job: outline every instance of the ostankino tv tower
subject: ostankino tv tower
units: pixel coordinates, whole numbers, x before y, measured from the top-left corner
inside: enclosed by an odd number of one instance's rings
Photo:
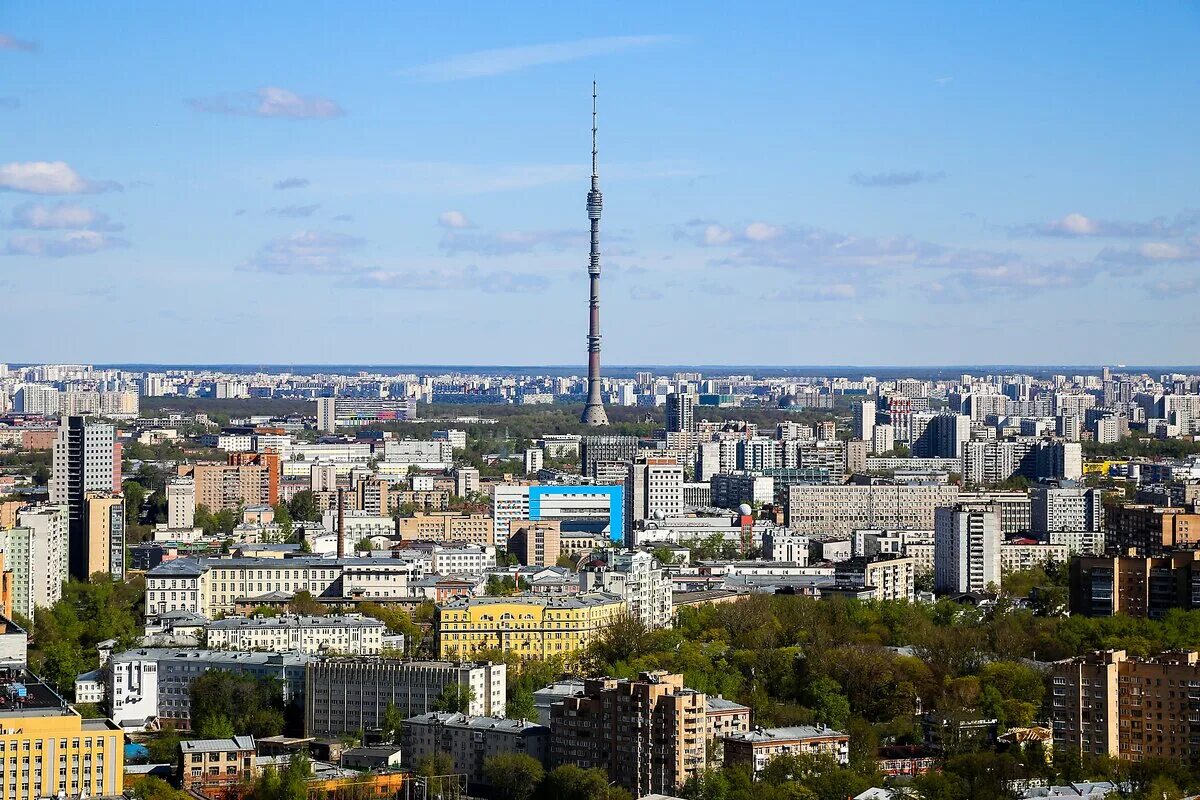
[[[602,400],[600,369],[601,339],[599,321],[599,281],[601,272],[599,242],[599,228],[602,209],[602,197],[599,186],[597,163],[596,82],[593,83],[592,170],[590,191],[587,196],[587,210],[590,223],[590,254],[588,268],[590,286],[588,348],[588,383],[586,404],[580,420],[586,425],[603,426],[609,424]]]

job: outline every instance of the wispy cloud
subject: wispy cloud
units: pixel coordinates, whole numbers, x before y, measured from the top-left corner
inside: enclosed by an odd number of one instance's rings
[[[274,239],[264,244],[254,256],[242,265],[244,270],[280,274],[344,274],[362,269],[351,261],[350,254],[364,246],[365,240],[344,234],[328,232],[302,231],[291,235]]]
[[[1104,248],[1098,256],[1099,260],[1106,263],[1131,267],[1193,263],[1200,263],[1200,236],[1178,241],[1155,241],[1145,242],[1129,248]]]
[[[850,176],[851,182],[859,186],[871,188],[892,188],[939,181],[945,178],[945,172],[927,172],[918,170],[916,171],[893,171],[877,173],[856,173]]]
[[[0,96],[0,110],[14,110],[20,107],[20,102],[19,98],[10,96]]]
[[[439,215],[438,223],[441,227],[453,229],[466,229],[475,227],[463,212],[455,210],[448,210]]]
[[[777,290],[763,295],[762,299],[767,301],[790,302],[810,302],[847,301],[856,300],[868,292],[851,283],[838,283],[838,284],[798,287]]]
[[[95,181],[82,178],[68,163],[60,162],[11,162],[0,166],[0,191],[8,191],[46,195],[95,193],[122,189],[119,183],[111,181]]]
[[[310,183],[308,179],[301,177],[288,177],[275,182],[272,189],[279,190],[286,190],[309,187]]]
[[[7,226],[11,228],[39,230],[77,230],[116,231],[121,230],[122,226],[111,223],[106,215],[89,208],[66,202],[62,202],[49,205],[28,202],[15,206],[12,210]]]
[[[30,53],[35,52],[39,49],[37,43],[25,40],[19,39],[9,34],[0,33],[0,50],[5,50]]]
[[[507,271],[484,272],[473,266],[460,269],[440,269],[399,271],[369,270],[347,277],[339,285],[347,288],[400,289],[412,291],[449,291],[460,292],[473,289],[491,293],[529,293],[542,291],[549,286],[549,279],[539,274]]]
[[[454,81],[494,76],[546,65],[576,61],[670,42],[675,38],[668,35],[634,35],[602,37],[537,45],[484,50],[459,55],[402,70],[401,75],[416,81],[435,82]]]
[[[291,205],[280,207],[272,207],[266,212],[271,215],[287,218],[306,218],[311,216],[320,208],[320,204],[311,204],[307,205]]]
[[[97,231],[78,230],[51,237],[42,237],[31,235],[20,235],[9,238],[3,254],[13,256],[24,256],[56,258],[93,253],[109,249],[126,247],[130,244],[126,241]]]
[[[1148,221],[1104,220],[1086,216],[1080,213],[1070,213],[1049,222],[1014,226],[1009,232],[1017,236],[1035,236],[1077,238],[1145,238],[1160,237],[1169,238],[1182,236],[1200,229],[1200,211],[1189,210],[1177,214],[1174,218],[1158,217]]]
[[[187,100],[188,105],[199,112],[258,117],[300,120],[305,119],[328,119],[345,115],[344,109],[333,100],[319,96],[303,95],[278,87],[263,87],[251,92],[231,93],[205,98]]]
[[[584,232],[572,230],[481,232],[466,232],[447,229],[439,243],[439,248],[450,254],[473,253],[489,256],[500,256],[531,252],[540,249],[560,251],[573,247],[583,247],[586,240]]]

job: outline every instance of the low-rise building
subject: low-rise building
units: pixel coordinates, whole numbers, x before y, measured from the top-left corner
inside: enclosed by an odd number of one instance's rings
[[[585,648],[594,636],[611,625],[626,612],[626,603],[620,596],[602,592],[592,592],[566,596],[524,594],[505,597],[458,597],[438,607],[435,619],[436,646],[439,658],[467,658],[479,651],[493,648],[525,658],[569,657]]]
[[[214,800],[240,797],[238,786],[255,778],[256,748],[253,736],[237,736],[227,739],[201,739],[181,741],[179,745],[178,768],[177,773],[183,790],[196,792]]]
[[[474,716],[503,716],[506,702],[506,665],[487,662],[412,661],[372,658],[337,658],[313,661],[306,672],[304,703],[306,736],[327,736],[380,731],[387,707],[393,704],[399,713],[407,717],[433,711],[442,693],[449,687],[456,687],[468,696],[468,712]]]
[[[232,652],[198,649],[166,648],[140,648],[113,655],[106,666],[106,688],[112,719],[126,731],[139,731],[154,723],[173,726],[178,730],[190,730],[190,688],[192,681],[208,670],[216,669],[278,680],[282,688],[284,701],[291,702],[303,695],[305,666],[313,657],[296,653]]]
[[[17,701],[0,706],[0,796],[7,800],[35,800],[53,797],[115,797],[123,792],[124,736],[122,731],[108,719],[84,719],[40,679],[20,666],[0,668],[0,695]]]
[[[274,616],[234,617],[209,622],[204,626],[205,644],[208,648],[219,650],[290,652],[315,654],[371,655],[381,653],[386,626],[378,619],[356,615],[311,616],[289,615]]]
[[[426,757],[441,753],[449,755],[453,761],[452,772],[465,775],[470,786],[488,786],[483,767],[488,759],[498,755],[518,753],[527,755],[544,764],[547,760],[551,729],[534,721],[523,719],[509,719],[444,712],[429,712],[404,720],[402,744],[405,765],[412,769]]]
[[[758,775],[772,759],[781,755],[828,755],[844,766],[849,763],[849,735],[824,726],[805,726],[773,728],[756,728],[750,731],[728,735],[724,739],[724,761],[725,765],[744,764],[749,765],[754,775]]]

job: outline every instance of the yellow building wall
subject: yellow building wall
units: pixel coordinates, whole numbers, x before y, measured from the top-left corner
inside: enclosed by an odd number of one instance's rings
[[[39,797],[55,797],[61,790],[69,796],[77,796],[84,791],[93,796],[115,796],[123,791],[123,731],[110,728],[98,729],[99,721],[89,721],[88,729],[84,728],[82,719],[74,713],[50,716],[19,716],[0,713],[0,800],[35,800]]]
[[[464,658],[480,650],[497,649],[525,658],[547,658],[557,656],[570,656],[584,649],[597,633],[615,622],[625,611],[624,601],[573,608],[548,607],[544,604],[516,599],[508,602],[471,603],[465,608],[438,608],[437,641],[439,658]]]

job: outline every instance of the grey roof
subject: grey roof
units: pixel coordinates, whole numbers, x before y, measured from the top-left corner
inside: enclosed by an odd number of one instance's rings
[[[338,626],[368,628],[385,628],[384,623],[374,618],[357,615],[306,616],[290,615],[282,615],[277,617],[228,618],[211,622],[206,627],[210,630],[256,629],[297,628]]]
[[[181,750],[184,754],[206,752],[226,752],[232,750],[255,750],[255,742],[253,736],[236,736],[231,738],[186,740],[180,742]]]
[[[196,576],[213,567],[238,567],[259,568],[302,567],[325,568],[344,566],[384,566],[393,565],[400,566],[406,564],[406,560],[393,558],[390,553],[385,557],[362,557],[330,558],[309,555],[283,559],[264,557],[203,558],[190,557],[180,558],[165,562],[149,570],[146,574],[153,577]]]
[[[706,695],[706,709],[708,712],[721,711],[742,710],[749,712],[749,707],[729,700],[721,697]]]
[[[351,748],[343,751],[342,757],[355,756],[360,756],[389,758],[401,752],[401,747],[398,745],[389,745],[385,746],[363,746]]]
[[[817,738],[843,737],[847,734],[830,728],[803,725],[775,728],[759,728],[746,732],[739,732],[727,734],[725,738],[756,743],[760,743],[776,741],[793,741]]]
[[[139,661],[162,661],[181,660],[204,662],[214,665],[236,664],[241,665],[266,664],[288,666],[302,666],[315,659],[314,656],[296,653],[279,653],[228,651],[186,648],[138,648],[113,655],[111,660],[116,663]]]
[[[452,712],[429,712],[406,719],[405,725],[439,725],[447,727],[508,733],[521,733],[550,734],[550,728],[525,719],[513,719],[483,716],[473,716]]]
[[[482,605],[521,602],[527,602],[544,606],[548,608],[582,608],[590,606],[622,602],[622,598],[617,595],[604,592],[591,592],[568,596],[520,594],[504,597],[460,597],[451,600],[441,606],[443,608],[465,608],[473,604]]]

